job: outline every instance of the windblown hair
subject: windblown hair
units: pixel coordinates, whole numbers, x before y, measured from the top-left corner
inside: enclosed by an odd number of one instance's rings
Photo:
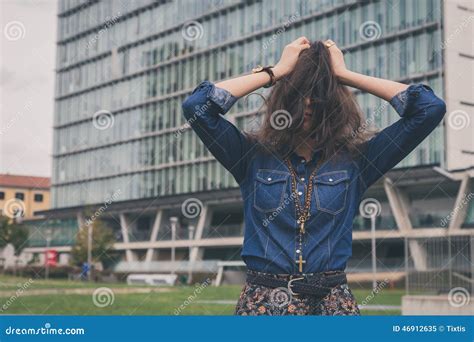
[[[266,108],[262,124],[259,130],[248,134],[253,139],[283,158],[287,157],[294,150],[301,141],[295,138],[302,133],[305,108],[308,108],[304,98],[310,98],[311,120],[309,134],[315,138],[316,144],[315,149],[321,149],[323,162],[342,151],[357,154],[360,145],[367,140],[366,130],[361,125],[362,115],[354,96],[347,88],[339,82],[332,69],[330,55],[328,50],[321,41],[312,42],[311,47],[301,52],[294,70],[288,75],[279,80],[272,89],[266,102]]]

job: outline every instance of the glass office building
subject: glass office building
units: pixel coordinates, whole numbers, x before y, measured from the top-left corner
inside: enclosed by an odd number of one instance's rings
[[[183,247],[182,258],[208,259],[237,258],[243,229],[236,181],[216,161],[186,124],[181,112],[181,103],[201,80],[217,81],[249,72],[256,64],[276,64],[284,46],[302,34],[312,40],[332,38],[345,50],[347,66],[354,71],[404,82],[423,82],[429,85],[443,98],[446,87],[443,58],[444,4],[441,0],[406,1],[296,0],[238,1],[234,0],[118,1],[67,0],[59,1],[53,162],[52,213],[75,218],[83,214],[85,206],[100,206],[118,191],[117,205],[103,217],[116,227],[117,236],[130,247],[122,247],[126,260],[145,260],[166,259],[170,247],[160,247],[160,240],[170,240],[168,217],[179,213],[180,204],[189,197],[198,199],[208,217],[198,222],[183,218],[178,239],[215,239],[215,243],[193,251]],[[432,171],[432,165],[446,167],[446,127],[442,123],[417,149],[397,166],[403,176],[411,167],[419,177],[437,180],[439,175]],[[458,183],[442,185],[426,196],[425,188],[410,196],[413,211],[408,214],[418,226],[438,227],[424,218],[427,211],[436,217],[446,215],[455,203]],[[357,92],[357,98],[367,119],[377,127],[385,127],[399,118],[394,110],[373,96]],[[252,129],[258,122],[257,111],[262,103],[258,96],[251,96],[247,101],[239,100],[226,117],[242,129]],[[384,229],[397,230],[397,225],[383,183],[374,187],[374,196],[379,196],[387,215],[380,220]],[[364,233],[367,229],[366,224],[359,218],[354,227]],[[187,226],[192,224],[198,227],[194,233],[188,233]],[[206,201],[211,198],[219,198],[221,206]],[[157,244],[139,245],[135,241],[149,241]]]

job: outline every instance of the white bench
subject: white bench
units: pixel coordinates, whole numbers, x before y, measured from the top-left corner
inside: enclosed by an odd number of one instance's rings
[[[142,285],[163,286],[173,286],[176,282],[177,278],[177,274],[132,274],[127,277],[127,285]]]
[[[218,265],[218,270],[216,278],[214,282],[215,287],[216,286],[220,286],[222,282],[223,274],[225,266],[226,267],[244,267],[246,266],[244,262],[242,261],[220,261],[216,264]]]

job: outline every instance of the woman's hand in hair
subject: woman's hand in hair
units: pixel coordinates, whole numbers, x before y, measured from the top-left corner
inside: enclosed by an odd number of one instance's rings
[[[328,49],[330,56],[332,67],[334,74],[338,77],[342,77],[348,71],[345,64],[344,57],[342,52],[337,46],[335,43],[329,40],[330,41],[326,41],[326,45],[327,44],[329,43],[330,47]]]
[[[290,73],[294,68],[298,59],[300,52],[310,47],[310,41],[304,36],[299,38],[287,45],[285,47],[283,51],[279,62],[275,65],[276,66],[272,69],[274,73],[276,78],[279,79],[284,76]]]
[[[264,72],[254,73],[236,77],[216,83],[215,85],[219,88],[226,90],[236,97],[241,97],[251,93],[267,84],[270,80],[268,74]],[[300,37],[285,47],[280,60],[272,70],[277,80],[291,72],[294,68],[298,59],[300,52],[310,47],[309,40],[305,37]]]

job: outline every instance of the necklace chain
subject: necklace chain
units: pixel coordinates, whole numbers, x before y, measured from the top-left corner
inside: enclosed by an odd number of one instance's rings
[[[295,170],[291,164],[290,159],[284,159],[287,165],[291,175],[291,181],[292,193],[293,195],[298,217],[298,223],[300,224],[305,222],[309,218],[310,214],[309,215],[310,210],[312,193],[313,189],[313,180],[319,167],[317,167],[313,170],[308,180],[308,186],[306,190],[305,197],[304,206],[302,209],[298,195],[297,188],[297,175]]]
[[[291,176],[291,188],[292,194],[297,212],[298,217],[297,222],[299,224],[298,241],[299,246],[297,252],[299,256],[296,262],[299,266],[299,272],[302,273],[303,271],[303,264],[307,262],[304,260],[302,255],[303,241],[303,236],[305,233],[305,224],[310,215],[309,213],[310,211],[312,194],[313,188],[313,180],[316,175],[318,169],[318,165],[313,169],[308,180],[308,186],[305,190],[305,197],[304,206],[302,209],[301,206],[300,201],[297,190],[297,180],[298,176],[289,159],[287,157],[285,161],[290,172]]]

